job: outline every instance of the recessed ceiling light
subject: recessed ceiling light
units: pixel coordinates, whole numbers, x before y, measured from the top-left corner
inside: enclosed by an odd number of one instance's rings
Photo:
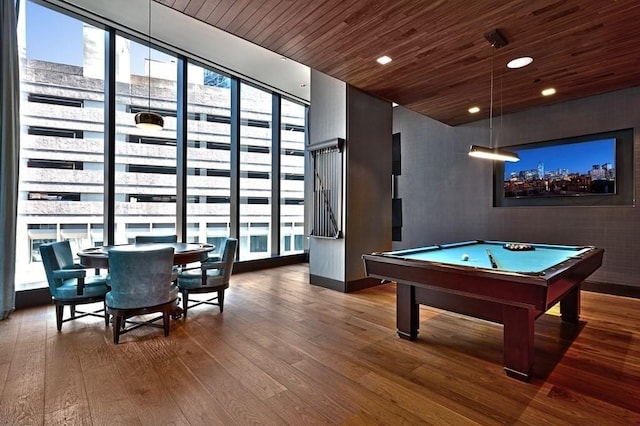
[[[550,96],[556,93],[556,89],[552,88],[549,88],[542,90],[542,92],[541,92],[543,96]]]
[[[472,114],[478,113],[480,110],[481,109],[477,106],[473,106],[468,109],[468,112]]]
[[[525,56],[526,57],[522,57],[511,60],[507,65],[507,68],[514,69],[525,67],[533,62],[533,58]]]
[[[378,63],[384,65],[389,63],[393,60],[391,58],[385,55],[386,56],[379,57],[377,60]]]

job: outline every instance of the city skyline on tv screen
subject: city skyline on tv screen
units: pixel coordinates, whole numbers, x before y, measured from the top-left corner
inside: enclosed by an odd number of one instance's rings
[[[615,194],[615,173],[616,167],[615,160],[616,138],[603,138],[596,140],[568,143],[532,148],[520,148],[512,149],[520,158],[519,162],[504,164],[504,186],[506,198],[517,197],[564,196]]]
[[[591,141],[549,146],[537,148],[511,150],[519,155],[521,161],[515,162],[505,162],[505,180],[508,179],[512,172],[534,169],[538,168],[538,163],[542,162],[547,170],[563,168],[568,169],[572,172],[585,172],[591,169],[592,165],[608,163],[615,165],[615,138],[609,138]]]

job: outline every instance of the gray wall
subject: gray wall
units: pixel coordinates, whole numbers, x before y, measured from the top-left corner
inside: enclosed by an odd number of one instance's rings
[[[470,144],[489,145],[488,121],[482,121],[456,127],[449,126],[399,107],[394,110],[393,132],[401,132],[402,162],[402,174],[399,179],[399,196],[403,198],[403,241],[394,243],[394,249],[470,239],[500,239],[520,241],[594,245],[605,249],[604,265],[588,279],[591,281],[639,287],[640,264],[637,260],[640,254],[640,214],[636,206],[600,207],[493,207],[492,180],[492,163],[466,156]],[[498,134],[498,146],[504,146],[556,139],[634,127],[634,191],[637,191],[640,175],[640,133],[640,87],[494,118],[494,134]]]
[[[343,210],[342,221],[343,239],[330,239],[310,238],[309,251],[309,266],[312,283],[348,292],[368,283],[354,283],[366,277],[361,257],[363,253],[391,250],[391,169],[392,111],[390,103],[353,88],[338,80],[313,70],[312,75],[312,102],[309,112],[309,146],[337,137],[345,139],[343,186]],[[312,164],[309,164],[306,180],[307,198],[313,193],[313,183]],[[305,204],[313,204],[310,197]],[[307,223],[313,223],[310,216]]]
[[[309,146],[335,138],[347,139],[347,88],[346,83],[312,69],[311,79],[312,83],[311,93],[312,103],[309,109]],[[345,280],[345,239],[339,239],[335,240],[315,238],[311,237],[309,243],[309,258],[310,274],[342,282]],[[305,179],[307,198],[313,193],[313,165],[311,162],[307,168],[308,175]],[[312,205],[312,196],[304,204]],[[312,217],[308,217],[307,223],[313,223]],[[342,223],[344,227],[344,207]],[[311,208],[308,213],[313,213]]]

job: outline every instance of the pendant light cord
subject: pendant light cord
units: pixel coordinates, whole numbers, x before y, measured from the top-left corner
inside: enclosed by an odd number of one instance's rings
[[[149,0],[148,7],[148,63],[149,61],[148,68],[148,112],[151,112],[150,108],[151,82],[151,1],[153,0]]]
[[[493,51],[494,47],[492,44],[492,49],[490,61],[491,65],[491,72],[490,77],[491,75],[490,88],[490,118],[489,116],[490,122],[489,124],[490,128],[490,141],[489,148],[492,149],[493,147],[493,100],[494,78],[494,67],[493,65],[494,53]]]

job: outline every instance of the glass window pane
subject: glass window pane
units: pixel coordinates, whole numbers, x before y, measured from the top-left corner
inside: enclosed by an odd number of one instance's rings
[[[115,244],[131,242],[139,234],[176,234],[176,114],[177,82],[177,61],[175,57],[118,35],[116,39],[116,78],[117,82],[116,103],[116,125],[115,204]],[[164,128],[160,130],[141,129],[135,126],[135,113],[147,111],[159,113],[164,119]]]
[[[240,207],[240,237],[239,260],[246,260],[270,257],[271,197],[271,177],[272,123],[272,94],[243,83],[240,88]]]
[[[280,155],[281,171],[280,194],[281,203],[280,210],[280,230],[281,240],[280,249],[282,255],[304,252],[305,246],[297,242],[305,242],[304,233],[304,150],[306,122],[306,106],[282,98],[281,103],[281,151]],[[296,240],[296,244],[292,246],[290,240]]]
[[[188,69],[187,173],[187,240],[194,242],[206,242],[220,247],[222,240],[230,235],[230,213],[231,151],[230,147],[231,133],[231,81],[229,77],[218,74],[213,71],[190,63]]]
[[[47,286],[38,248],[43,243],[61,240],[70,240],[73,251],[102,242],[102,235],[97,236],[90,230],[103,224],[104,142],[103,126],[104,118],[104,30],[29,1],[21,12],[21,22],[17,30],[20,48],[21,104],[21,121],[23,132],[21,136],[19,197],[16,236],[16,290]]]

